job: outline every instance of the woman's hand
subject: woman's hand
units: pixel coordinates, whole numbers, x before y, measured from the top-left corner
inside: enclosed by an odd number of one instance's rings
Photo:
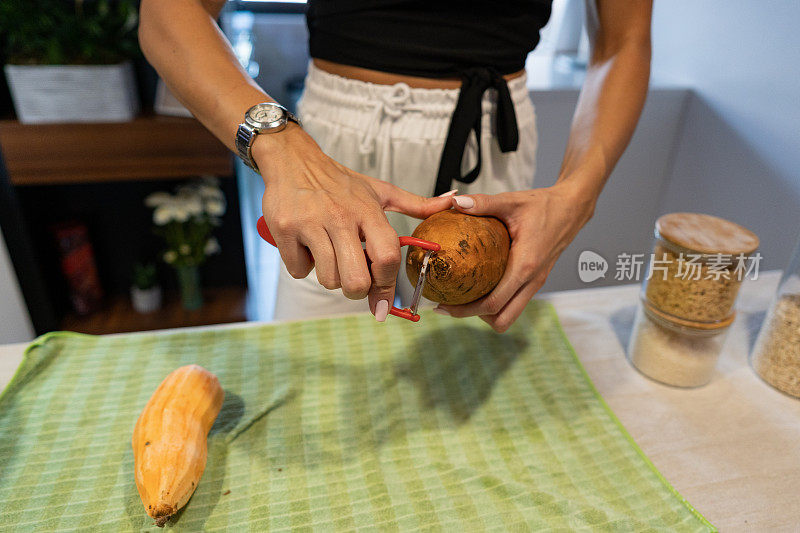
[[[296,125],[291,124],[284,130],[275,134],[259,135],[253,146],[253,156],[267,185],[262,202],[264,218],[275,240],[288,272],[295,278],[305,278],[314,267],[318,282],[328,289],[342,288],[344,295],[351,299],[362,299],[368,296],[370,309],[378,321],[384,321],[393,301],[401,257],[398,235],[390,225],[384,211],[395,211],[421,219],[451,206],[451,198],[426,198],[415,195],[385,182],[352,171],[325,155],[311,137]],[[367,263],[361,242],[366,242],[366,251],[371,264]]]
[[[492,293],[473,303],[460,306],[439,306],[441,311],[459,317],[478,315],[499,332],[507,330],[541,286],[561,253],[592,215],[597,197],[632,136],[647,94],[651,53],[650,27],[653,1],[606,0],[598,3],[599,27],[593,38],[591,55],[584,83],[575,113],[558,182],[553,187],[491,196],[472,195],[453,198],[454,207],[465,213],[496,216],[507,224],[512,240],[509,261],[504,276]]]
[[[438,312],[456,317],[479,316],[499,332],[505,332],[521,314],[527,304],[544,283],[559,256],[593,214],[595,197],[578,191],[567,181],[548,188],[488,195],[481,194],[452,197],[453,207],[464,213],[476,215],[490,215],[502,220],[508,228],[511,240],[508,264],[501,280],[491,293],[472,303],[456,306],[441,305],[436,308]]]

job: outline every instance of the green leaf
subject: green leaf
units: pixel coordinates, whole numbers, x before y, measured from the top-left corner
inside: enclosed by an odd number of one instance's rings
[[[76,1],[58,0],[0,0],[0,49],[8,62],[26,64],[114,63],[140,55],[137,34],[137,24],[138,18],[136,5],[128,0],[80,0]]]

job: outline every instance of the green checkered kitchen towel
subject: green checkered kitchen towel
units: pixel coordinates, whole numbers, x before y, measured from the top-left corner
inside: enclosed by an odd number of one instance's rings
[[[0,398],[0,531],[96,530],[100,531],[155,530],[136,492],[130,439],[137,416],[161,380],[178,366],[196,362],[216,374],[226,391],[224,406],[209,438],[208,465],[189,505],[166,526],[183,531],[219,530],[240,531],[486,531],[570,530],[631,531],[708,531],[714,528],[671,488],[639,450],[594,389],[568,343],[550,304],[532,303],[509,333],[497,335],[478,319],[456,320],[426,312],[418,325],[394,318],[381,325],[368,315],[240,328],[99,337],[65,333],[49,334],[33,342],[13,380]]]

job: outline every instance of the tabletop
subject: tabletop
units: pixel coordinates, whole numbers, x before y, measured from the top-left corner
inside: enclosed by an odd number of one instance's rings
[[[598,390],[637,443],[669,482],[712,523],[723,531],[797,531],[800,518],[797,491],[800,486],[800,402],[773,389],[759,379],[748,364],[747,355],[779,280],[779,272],[770,272],[744,284],[738,303],[738,314],[727,340],[714,377],[709,385],[695,389],[677,389],[656,383],[639,374],[626,360],[624,354],[631,330],[639,290],[637,285],[558,292],[541,296],[553,303],[568,337]],[[0,346],[0,387],[5,387],[21,359],[25,343]],[[250,327],[250,323],[212,327]]]

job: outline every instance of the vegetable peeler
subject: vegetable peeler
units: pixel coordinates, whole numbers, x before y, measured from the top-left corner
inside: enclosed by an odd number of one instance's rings
[[[389,314],[415,322],[420,321],[420,316],[417,312],[419,303],[426,280],[426,275],[430,257],[432,253],[441,249],[439,244],[408,236],[401,236],[399,239],[400,246],[415,246],[420,248],[426,250],[419,276],[415,289],[410,307],[403,309],[393,306],[389,309]],[[261,238],[273,246],[277,246],[275,241],[269,230],[263,217],[259,217],[256,225],[257,231]]]

